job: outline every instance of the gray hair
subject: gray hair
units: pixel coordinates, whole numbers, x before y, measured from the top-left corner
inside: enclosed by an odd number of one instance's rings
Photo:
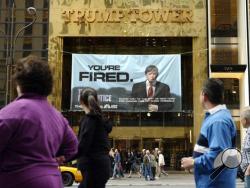
[[[241,119],[245,119],[250,120],[250,107],[248,106],[249,107],[244,107],[241,111],[240,115]]]

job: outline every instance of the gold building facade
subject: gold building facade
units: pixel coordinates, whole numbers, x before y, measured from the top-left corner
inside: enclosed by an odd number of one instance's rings
[[[183,110],[177,113],[157,113],[150,116],[142,113],[106,113],[114,119],[115,125],[110,136],[114,147],[117,147],[123,150],[159,147],[169,154],[169,163],[175,163],[173,155],[179,152],[183,152],[187,153],[192,150],[192,144],[198,135],[200,128],[203,112],[198,100],[202,83],[208,77],[207,48],[207,19],[206,17],[207,9],[205,1],[199,0],[195,1],[183,0],[133,0],[129,1],[117,0],[101,0],[84,1],[78,0],[66,2],[62,0],[60,1],[50,1],[49,44],[49,61],[54,73],[54,81],[55,85],[51,99],[52,103],[59,109],[65,112],[66,116],[70,118],[74,116],[72,126],[77,129],[77,119],[82,115],[78,112],[70,112],[68,105],[70,95],[64,93],[70,93],[68,80],[70,80],[70,53],[77,53],[114,54],[168,54],[177,53],[182,55],[182,71],[184,87],[182,92],[184,105]],[[132,123],[128,122],[132,119],[139,120]]]
[[[108,54],[147,55],[170,54],[181,54],[182,110],[175,112],[157,112],[153,113],[137,112],[103,112],[114,121],[114,127],[110,137],[112,145],[122,150],[133,149],[139,150],[143,148],[151,149],[155,147],[161,148],[165,154],[167,166],[177,169],[179,165],[178,159],[182,156],[190,155],[199,132],[204,113],[199,103],[199,95],[203,81],[209,77],[221,78],[225,86],[225,103],[231,111],[236,124],[238,133],[237,146],[240,147],[240,139],[245,131],[240,129],[239,114],[240,108],[249,105],[249,38],[250,34],[249,21],[249,1],[225,0],[128,0],[32,0],[18,1],[8,0],[0,2],[0,109],[15,98],[14,83],[11,89],[7,87],[11,81],[6,72],[10,58],[16,59],[31,54],[39,55],[44,59],[49,61],[54,73],[54,88],[50,100],[68,119],[73,128],[77,131],[80,117],[84,115],[83,112],[70,110],[72,53],[85,54]],[[34,20],[34,16],[28,14],[26,10],[29,6],[36,8],[37,21],[30,27],[26,28],[17,36],[19,30]]]

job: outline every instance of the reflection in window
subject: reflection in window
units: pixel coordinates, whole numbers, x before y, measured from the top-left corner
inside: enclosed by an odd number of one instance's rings
[[[34,0],[26,0],[25,3],[25,7],[33,7],[34,5]]]
[[[43,24],[42,28],[43,26],[43,33],[42,31],[43,35],[47,35],[48,33],[48,24],[46,23],[44,24]]]
[[[33,29],[33,28],[34,27],[30,26],[28,27],[24,30],[24,34],[25,36],[29,36],[32,35]],[[32,22],[28,22],[26,23],[30,23]]]
[[[179,112],[175,113],[167,112],[164,114],[164,126],[192,126],[193,124],[193,115],[191,111],[186,111],[188,112]]]
[[[215,0],[211,0],[211,36],[214,37],[237,37],[237,0],[219,0],[221,1]]]
[[[49,0],[44,0],[43,7],[44,8],[48,8],[49,6]]]
[[[159,148],[160,144],[158,143],[162,140],[161,139],[149,138],[143,138],[143,148],[147,149],[152,150],[156,148]]]
[[[48,45],[47,41],[44,41],[43,45],[43,49],[41,53],[41,55],[42,57],[47,59],[48,55],[48,49],[47,51]]]
[[[160,127],[163,126],[163,114],[165,113],[150,112],[146,112],[148,113],[141,113],[141,126],[156,126]]]
[[[116,116],[115,121],[116,119],[117,126],[139,126],[139,124],[140,114],[138,113],[131,113],[127,112],[129,113],[117,113]]]
[[[230,110],[231,109],[238,109],[240,108],[239,91],[239,80],[237,79],[233,79],[229,78],[227,79],[220,79],[223,81],[224,85],[224,102]]]
[[[238,64],[238,46],[236,45],[221,45],[217,44],[219,45],[213,45],[212,48],[212,64]]]

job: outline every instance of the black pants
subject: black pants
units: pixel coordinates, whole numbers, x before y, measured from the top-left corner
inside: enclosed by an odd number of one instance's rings
[[[80,169],[82,174],[83,174],[83,180],[78,187],[79,188],[105,188],[105,186],[109,178],[110,172],[110,160],[108,156],[104,156],[104,157],[90,161],[88,164],[84,165],[84,168]]]
[[[156,173],[156,167],[151,167],[152,175],[154,180]]]

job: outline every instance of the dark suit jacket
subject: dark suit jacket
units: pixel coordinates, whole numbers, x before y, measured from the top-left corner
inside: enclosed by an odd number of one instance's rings
[[[169,85],[157,81],[155,85],[155,91],[153,99],[154,98],[167,98],[171,97]],[[147,97],[146,86],[146,81],[142,82],[140,82],[133,85],[132,88],[132,92],[131,97],[139,99],[140,98],[149,98]],[[164,102],[155,102],[151,104],[155,104],[158,105],[158,111],[166,111],[173,108],[174,103]],[[138,102],[133,105],[133,109],[136,111],[148,111],[148,104],[150,103],[144,102]]]

